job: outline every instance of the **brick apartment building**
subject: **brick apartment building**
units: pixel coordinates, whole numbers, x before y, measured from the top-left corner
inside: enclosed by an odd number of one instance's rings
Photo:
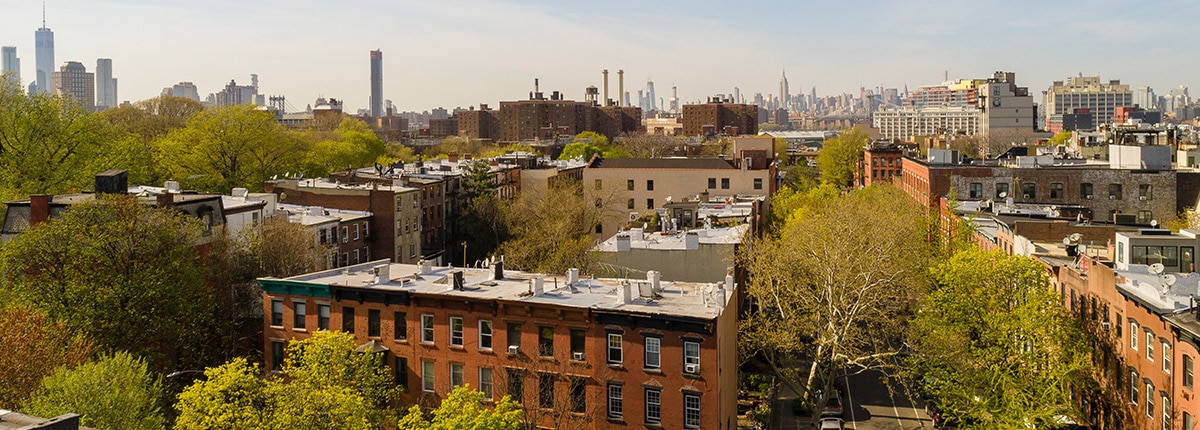
[[[541,428],[575,427],[601,429],[630,427],[736,429],[737,363],[737,300],[732,275],[717,283],[666,282],[652,271],[645,280],[583,279],[575,269],[563,276],[503,271],[502,262],[484,270],[388,263],[381,261],[283,279],[259,279],[264,295],[264,361],[269,368],[279,368],[288,340],[307,338],[312,330],[331,329],[353,333],[361,345],[372,341],[394,371],[397,384],[405,388],[401,403],[433,406],[455,386],[467,384],[482,391],[489,400],[508,394],[524,405],[529,416]]]
[[[890,183],[901,177],[902,170],[901,165],[904,153],[900,146],[886,142],[878,142],[867,146],[863,152],[863,160],[861,164],[861,168],[856,174],[860,174],[858,185],[865,187],[877,182]]]
[[[563,99],[557,91],[548,98],[534,92],[529,100],[501,101],[499,110],[490,110],[486,104],[481,104],[478,110],[459,111],[456,115],[458,135],[470,138],[506,142],[553,139],[558,136],[572,136],[585,131],[591,131],[607,136],[610,140],[623,133],[641,132],[641,109],[632,107],[605,106],[601,107],[590,101],[582,102]]]
[[[713,136],[719,134],[723,134],[731,136],[740,135],[755,135],[758,131],[758,105],[725,103],[715,99],[710,99],[708,103],[684,105],[682,112],[682,133],[686,136]]]

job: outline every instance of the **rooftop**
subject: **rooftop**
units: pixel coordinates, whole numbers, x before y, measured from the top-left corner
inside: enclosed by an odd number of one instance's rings
[[[1160,314],[1172,314],[1186,310],[1192,307],[1192,299],[1200,294],[1200,274],[1194,273],[1158,274],[1152,273],[1149,265],[1135,264],[1130,264],[1128,270],[1115,270],[1117,277],[1117,288],[1128,297],[1132,298]]]
[[[312,286],[347,287],[369,291],[419,294],[481,300],[493,300],[656,316],[671,316],[709,320],[718,317],[732,299],[735,287],[723,288],[726,282],[732,283],[732,276],[709,283],[658,281],[659,289],[654,289],[650,279],[597,279],[581,278],[569,284],[570,275],[546,275],[504,270],[502,279],[494,279],[495,268],[456,268],[401,264],[380,260],[372,262],[283,279],[261,278],[260,283],[304,284]],[[454,288],[454,274],[463,271],[462,289]],[[622,297],[627,287],[627,300]]]
[[[628,235],[631,249],[664,250],[687,250],[686,234],[694,232],[698,235],[698,244],[730,245],[740,243],[744,234],[749,228],[748,223],[735,226],[718,228],[697,229],[688,231],[658,232],[645,233],[643,229],[637,228],[614,235],[598,245],[592,250],[602,252],[617,252],[617,242],[619,236]]]
[[[588,168],[634,169],[719,169],[734,170],[738,169],[730,161],[719,158],[692,158],[678,157],[656,158],[611,158],[607,159],[595,157]]]

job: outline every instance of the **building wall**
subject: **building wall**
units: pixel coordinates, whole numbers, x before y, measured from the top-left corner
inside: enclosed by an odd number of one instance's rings
[[[728,127],[735,129],[733,135],[752,135],[757,134],[758,116],[758,107],[754,105],[742,104],[728,104],[716,102],[711,102],[704,104],[695,104],[683,106],[682,120],[683,124],[683,134],[687,136],[699,136],[705,134],[707,130],[716,133],[725,133]]]
[[[1045,167],[1029,169],[1014,169],[1002,167],[971,167],[940,170],[954,172],[949,181],[959,200],[991,199],[997,202],[1005,201],[997,195],[996,184],[1008,184],[1008,194],[1017,203],[1031,203],[1055,205],[1080,205],[1093,210],[1092,220],[1112,221],[1111,213],[1143,216],[1144,224],[1156,219],[1160,224],[1175,217],[1176,197],[1174,191],[1175,171],[1160,171],[1114,170],[1106,167],[1088,168],[1061,168]],[[1051,198],[1051,184],[1063,184],[1062,197]],[[1114,199],[1109,199],[1109,184],[1120,185],[1120,194]],[[972,197],[970,184],[981,184],[982,196]],[[1091,199],[1081,192],[1081,186],[1084,182],[1092,184]],[[1034,184],[1033,193],[1030,198],[1025,198],[1024,189],[1025,184]],[[1150,185],[1149,192],[1144,200],[1139,192],[1141,185]]]
[[[1174,345],[1175,358],[1173,366],[1175,370],[1175,376],[1173,380],[1174,420],[1176,424],[1173,428],[1187,430],[1183,425],[1185,421],[1185,414],[1193,420],[1200,419],[1200,398],[1197,398],[1197,388],[1195,380],[1196,364],[1200,357],[1200,340],[1193,336],[1191,332],[1176,330],[1175,333],[1178,340]],[[1191,386],[1184,386],[1184,370],[1185,357],[1189,358],[1192,363],[1193,380]]]
[[[723,277],[728,267],[733,264],[735,244],[702,244],[695,250],[634,249],[616,252],[596,252],[599,261],[621,267],[625,267],[641,271],[658,270],[664,280],[695,282],[706,282]],[[599,277],[621,277],[627,274],[600,270],[595,274]]]
[[[869,186],[875,182],[891,183],[896,179],[901,178],[902,168],[902,151],[895,149],[878,149],[866,148],[863,153],[863,171],[862,182],[863,186]]]

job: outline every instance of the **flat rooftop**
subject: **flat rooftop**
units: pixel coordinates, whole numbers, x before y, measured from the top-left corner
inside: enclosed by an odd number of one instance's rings
[[[617,252],[617,237],[622,234],[628,234],[630,238],[630,249],[660,250],[687,250],[686,237],[687,232],[697,232],[699,244],[722,245],[732,245],[740,243],[745,233],[749,228],[748,223],[735,226],[718,228],[683,230],[668,232],[654,232],[646,233],[639,229],[633,229],[613,236],[598,245],[592,250],[602,252]]]
[[[481,268],[427,267],[424,274],[420,265],[390,263],[386,259],[373,262],[296,276],[284,279],[260,278],[260,282],[282,281],[291,284],[303,284],[351,288],[379,292],[397,292],[481,300],[496,300],[533,305],[544,305],[656,316],[686,317],[707,320],[715,319],[733,300],[735,286],[720,290],[725,280],[715,280],[710,283],[659,281],[660,288],[656,293],[647,279],[596,279],[582,277],[570,286],[566,275],[537,274],[504,270],[502,279],[493,279],[494,268]],[[453,275],[460,270],[464,272],[462,289],[454,289]],[[377,279],[374,268],[387,265],[388,279]],[[543,290],[541,294],[533,294],[535,278],[542,278]],[[618,296],[625,284],[629,284],[630,298],[627,302]]]

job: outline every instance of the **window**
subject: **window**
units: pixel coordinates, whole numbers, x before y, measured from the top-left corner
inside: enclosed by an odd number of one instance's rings
[[[369,221],[364,221],[362,224],[363,233],[363,237],[365,238],[370,236],[369,233]]]
[[[1062,199],[1064,196],[1064,187],[1063,183],[1054,182],[1050,184],[1050,199]]]
[[[344,267],[349,265],[349,253],[347,252],[343,252],[342,255],[342,262],[341,267]]]
[[[1152,418],[1154,411],[1154,388],[1152,384],[1146,383],[1145,387],[1146,395],[1146,416]]]
[[[623,416],[623,386],[619,384],[609,383],[607,387],[607,417],[611,419],[621,419]]]
[[[554,375],[549,373],[539,373],[539,382],[538,391],[539,407],[549,409],[554,407],[554,392],[555,388],[554,383]]]
[[[627,200],[627,209],[635,209],[635,199],[631,198]]]
[[[271,326],[283,326],[283,301],[278,299],[272,299],[271,302],[272,309],[271,314]]]
[[[1148,331],[1147,330],[1146,334],[1146,359],[1152,362],[1154,359],[1154,336],[1152,332]]]
[[[763,179],[761,178],[754,178],[753,181],[753,189],[757,190],[761,190],[763,186]]]
[[[294,310],[294,328],[298,329],[302,329],[306,328],[306,303],[302,302],[293,302]]]
[[[1183,425],[1183,430],[1194,430],[1194,418],[1189,412],[1184,412]]]
[[[1139,195],[1139,200],[1152,200],[1152,186],[1149,184],[1140,184],[1138,189]]]
[[[1165,373],[1170,374],[1171,372],[1171,348],[1169,343],[1162,341],[1162,360],[1163,364],[1162,368]]]
[[[346,243],[349,241],[348,226],[342,226],[342,230],[341,234],[342,238],[342,243]]]
[[[724,189],[729,189],[730,187],[730,179],[728,178],[722,178],[721,181],[721,188]]]
[[[459,317],[449,317],[450,335],[450,346],[463,346],[464,339],[463,338],[463,318]]]
[[[685,373],[699,373],[700,357],[700,343],[696,342],[684,341],[684,365]],[[694,369],[696,370],[689,370],[689,368]]]
[[[607,362],[611,364],[620,364],[623,360],[622,334],[610,333],[607,336]]]
[[[653,191],[654,189],[654,181],[652,180],[647,180],[646,183],[646,190],[649,191]]]
[[[513,322],[507,322],[506,335],[507,346],[511,348],[515,347],[519,350],[521,346],[521,323]]]
[[[632,191],[635,189],[635,182],[633,179],[629,179],[628,181],[627,179],[627,190]]]
[[[657,337],[645,337],[645,360],[644,364],[646,368],[658,368],[661,366],[660,359],[660,355],[661,339]]]
[[[454,387],[462,386],[464,383],[463,364],[459,363],[450,363],[450,370],[451,386]]]
[[[708,178],[708,184],[707,188],[710,189],[716,189],[717,185],[716,178]]]
[[[600,179],[596,179],[594,182],[594,186],[596,190],[598,190],[602,189],[602,180]]]
[[[587,379],[572,377],[570,380],[570,394],[569,398],[570,404],[570,411],[574,413],[582,413],[586,412],[586,393]]]
[[[653,209],[655,208],[654,203],[654,199],[650,198],[649,197],[646,201],[646,207],[649,211],[649,209]]]
[[[506,373],[508,388],[508,393],[516,403],[524,403],[523,374],[520,369],[506,368]]]
[[[1146,210],[1139,210],[1137,214],[1137,224],[1149,224],[1153,219],[1152,211]]]
[[[323,330],[328,330],[329,328],[330,308],[328,304],[318,304],[318,329]]]
[[[435,392],[435,371],[434,362],[431,360],[422,360],[422,388],[424,392]]]
[[[430,314],[421,314],[422,328],[422,333],[421,342],[428,343],[434,343],[434,316]]]
[[[1092,199],[1094,194],[1094,188],[1092,183],[1080,183],[1080,199]]]
[[[354,334],[355,325],[355,321],[354,308],[350,307],[343,307],[342,314],[342,330],[348,333]]]
[[[538,348],[539,356],[544,357],[553,357],[553,342],[554,338],[553,327],[541,326],[538,331]]]
[[[1122,185],[1117,183],[1108,185],[1108,195],[1110,200],[1122,200]]]
[[[645,402],[644,406],[645,410],[644,414],[646,424],[659,424],[661,421],[661,390],[657,388],[645,388]]]
[[[983,195],[983,183],[970,183],[968,187],[969,191],[969,199],[981,199]]]
[[[1136,350],[1138,349],[1138,323],[1131,321],[1129,330],[1130,334],[1130,345],[1131,349]]]
[[[571,359],[583,359],[585,352],[585,330],[581,329],[570,329],[569,333],[570,335],[570,341]]]
[[[603,233],[603,229],[602,224],[596,224],[594,230],[596,234],[601,234]]]
[[[395,365],[395,380],[398,386],[406,390],[408,389],[408,373],[407,358],[403,357],[396,357]]]
[[[485,400],[493,400],[493,369],[484,367],[479,369],[479,389],[484,395]]]
[[[700,428],[701,423],[700,416],[701,412],[700,405],[700,396],[696,395],[684,394],[684,424],[685,428]]]
[[[354,249],[353,252],[353,264],[358,264],[361,262],[360,257],[360,250],[358,249]]]
[[[1027,199],[1036,199],[1036,184],[1027,182],[1027,183],[1022,184],[1022,198]]]
[[[328,241],[327,235],[327,231],[323,228],[319,230],[319,243],[322,244],[326,244]]]
[[[394,340],[407,340],[407,327],[406,312],[394,312],[393,324],[394,326]]]
[[[1162,430],[1171,430],[1170,400],[1165,393],[1160,394],[1161,398],[1161,402],[1162,408],[1161,412],[1162,416]]]
[[[1009,183],[995,183],[995,198],[1004,198],[1009,197]]]
[[[381,336],[381,311],[376,309],[368,309],[368,337],[377,337]]]
[[[353,239],[357,241],[360,237],[360,228],[359,224],[355,224],[354,235]]]
[[[489,320],[479,320],[479,348],[488,350],[492,349],[492,322]]]
[[[1192,389],[1193,385],[1193,361],[1192,357],[1188,355],[1183,355],[1183,376],[1182,383],[1185,388]]]
[[[1138,385],[1140,382],[1138,379],[1138,374],[1136,370],[1130,370],[1130,377],[1131,399],[1131,403],[1135,404],[1139,401],[1138,390]]]
[[[284,341],[271,341],[272,353],[272,359],[271,370],[276,371],[281,371],[284,358]]]

